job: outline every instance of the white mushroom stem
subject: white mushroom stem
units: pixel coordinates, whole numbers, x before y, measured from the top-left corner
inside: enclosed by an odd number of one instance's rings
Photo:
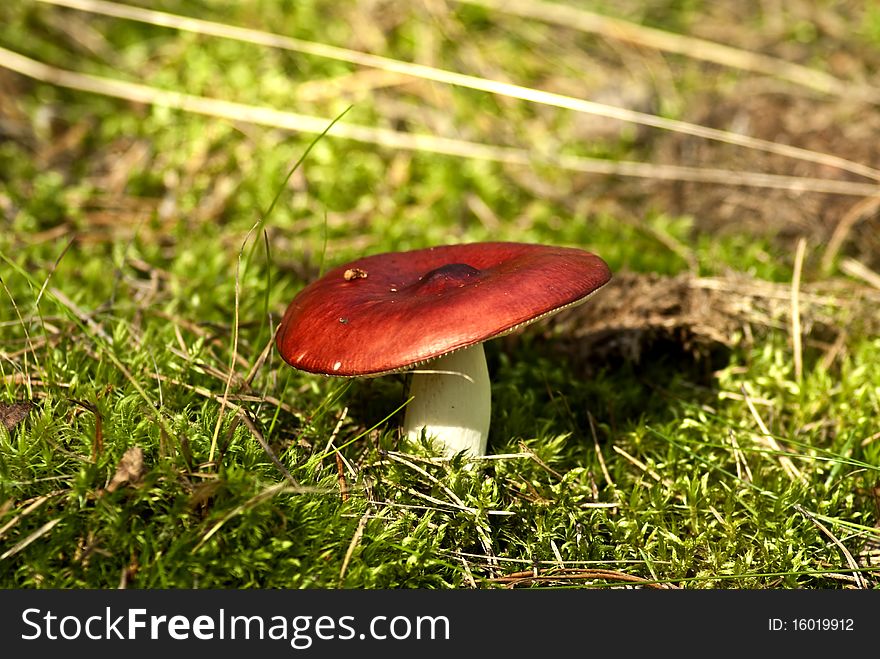
[[[465,450],[472,456],[485,456],[490,420],[491,394],[488,370],[483,347],[481,343],[438,358],[426,365],[425,372],[413,372],[410,390],[411,401],[407,404],[403,430],[407,439],[419,441],[423,430],[428,438],[433,438],[448,457]]]

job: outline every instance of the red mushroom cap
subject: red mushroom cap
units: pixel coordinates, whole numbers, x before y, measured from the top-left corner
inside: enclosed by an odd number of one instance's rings
[[[451,352],[501,335],[582,300],[609,281],[611,273],[605,262],[596,255],[578,249],[518,243],[490,242],[435,247],[413,251],[372,255],[338,267],[304,288],[291,302],[281,322],[276,341],[280,354],[292,367],[314,373],[343,376],[377,375],[406,369]]]

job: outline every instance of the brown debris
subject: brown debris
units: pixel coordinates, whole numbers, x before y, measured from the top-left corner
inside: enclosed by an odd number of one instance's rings
[[[587,303],[567,310],[550,319],[545,329],[554,335],[554,344],[584,366],[619,360],[637,363],[654,351],[676,349],[694,361],[702,361],[749,342],[754,335],[769,328],[789,330],[791,315],[790,285],[753,279],[741,274],[701,279],[687,272],[674,276],[623,272],[619,274]],[[830,349],[835,340],[857,323],[860,330],[868,333],[880,331],[880,319],[872,311],[880,302],[880,292],[844,281],[830,281],[802,286],[799,307],[803,338]]]
[[[555,568],[541,572],[537,569],[520,571],[489,579],[489,583],[503,584],[510,588],[540,584],[544,585],[554,583],[569,584],[574,581],[605,582],[610,586],[645,587],[655,589],[677,589],[677,586],[648,579],[614,570],[602,569],[567,568]]]
[[[33,403],[29,401],[16,401],[11,403],[0,402],[0,422],[9,432],[25,419],[33,407]]]
[[[360,268],[349,268],[343,273],[343,277],[345,281],[349,281],[357,279],[368,278],[368,273],[364,270]]]
[[[71,402],[82,407],[95,415],[95,434],[93,440],[90,461],[95,462],[97,458],[103,451],[103,420],[102,415],[97,406],[91,403],[74,399],[70,399]]]
[[[576,356],[589,356],[589,361],[608,361],[616,359],[638,363],[646,352],[661,343],[672,343],[698,357],[706,357],[714,349],[731,347],[732,337],[738,326],[733,317],[713,311],[720,306],[717,294],[696,286],[690,273],[671,277],[655,274],[621,273],[586,303],[563,312],[552,321],[554,333],[562,340],[563,350]]]
[[[143,449],[137,446],[127,448],[119,463],[116,471],[105,491],[112,492],[127,484],[135,485],[140,482],[144,474],[144,456]]]

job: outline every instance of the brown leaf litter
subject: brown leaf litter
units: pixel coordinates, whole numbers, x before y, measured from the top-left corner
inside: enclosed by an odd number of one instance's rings
[[[106,489],[107,492],[113,492],[123,486],[128,484],[135,485],[139,483],[143,477],[145,471],[144,464],[144,454],[143,449],[137,446],[133,446],[126,450],[117,467],[117,469]]]
[[[33,403],[29,401],[24,400],[22,401],[15,401],[11,403],[0,402],[0,421],[7,430],[10,431],[23,421],[27,416],[33,407]]]

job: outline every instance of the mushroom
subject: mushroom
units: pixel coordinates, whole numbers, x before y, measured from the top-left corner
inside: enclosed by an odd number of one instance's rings
[[[449,456],[465,450],[472,456],[485,456],[490,420],[491,397],[489,376],[482,342],[510,332],[582,301],[610,280],[611,273],[602,258],[580,249],[509,242],[489,242],[446,246],[368,256],[333,269],[300,291],[290,304],[279,327],[275,343],[283,359],[293,367],[311,373],[335,376],[376,376],[413,369],[403,431],[407,438],[433,437]]]

